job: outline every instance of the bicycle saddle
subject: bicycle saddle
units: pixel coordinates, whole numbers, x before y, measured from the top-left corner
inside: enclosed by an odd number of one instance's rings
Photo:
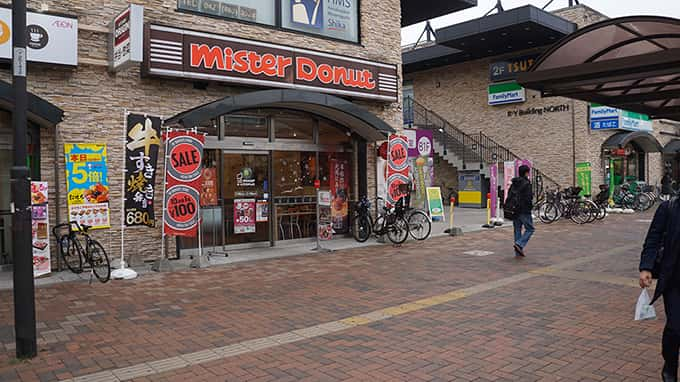
[[[83,224],[81,224],[81,228],[83,232],[87,233],[87,232],[91,227],[92,229],[92,226]]]

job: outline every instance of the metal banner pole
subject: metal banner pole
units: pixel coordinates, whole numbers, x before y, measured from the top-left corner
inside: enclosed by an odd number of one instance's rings
[[[114,279],[133,279],[137,277],[137,272],[129,268],[126,268],[124,257],[124,243],[125,221],[126,218],[125,213],[125,190],[127,175],[126,161],[127,151],[127,130],[128,128],[127,119],[130,114],[126,109],[124,109],[123,138],[122,164],[123,164],[121,188],[121,247],[120,268],[112,271],[111,276]]]
[[[159,272],[169,270],[171,269],[166,253],[166,243],[165,220],[166,204],[167,182],[167,167],[168,157],[169,139],[170,139],[169,135],[172,131],[172,128],[167,128],[165,132],[166,136],[165,137],[166,139],[164,151],[164,161],[163,184],[163,191],[162,216],[162,233],[161,254],[161,258],[154,263],[152,269]],[[162,130],[164,123],[162,120]]]

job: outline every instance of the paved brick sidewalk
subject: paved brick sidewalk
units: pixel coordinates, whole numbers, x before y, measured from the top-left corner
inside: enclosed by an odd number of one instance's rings
[[[469,234],[459,239],[439,238],[398,248],[379,246],[319,255],[251,262],[225,267],[146,276],[132,282],[116,282],[104,285],[69,283],[37,289],[40,356],[28,362],[14,362],[11,293],[0,292],[0,365],[0,381],[56,380],[84,376],[83,380],[119,380],[126,376],[147,375],[139,380],[225,381],[258,380],[501,380],[655,380],[660,366],[659,343],[662,321],[633,323],[632,309],[639,290],[629,285],[635,276],[639,245],[647,227],[646,216],[613,216],[603,224],[577,226],[567,223],[540,227],[525,260],[513,259],[508,230]],[[337,322],[330,330],[311,335],[313,326]],[[463,254],[472,250],[487,250],[495,253],[482,257]],[[302,338],[290,334],[302,330],[310,336]],[[245,350],[236,351],[238,343],[246,343]],[[372,311],[371,319],[361,318]]]

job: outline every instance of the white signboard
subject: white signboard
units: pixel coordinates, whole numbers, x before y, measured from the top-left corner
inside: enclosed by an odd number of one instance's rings
[[[110,62],[111,71],[119,71],[137,63],[141,63],[143,58],[143,36],[144,8],[140,5],[131,4],[128,8],[117,16],[113,21],[111,25],[111,47],[110,51],[111,55]]]
[[[37,13],[27,12],[27,61],[32,62],[38,62],[73,66],[77,66],[78,60],[78,20],[75,18]],[[0,8],[0,59],[12,59],[12,11],[8,8]]]

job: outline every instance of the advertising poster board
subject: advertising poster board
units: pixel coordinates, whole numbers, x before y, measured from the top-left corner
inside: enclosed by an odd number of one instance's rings
[[[127,119],[127,124],[125,154],[125,185],[124,206],[125,226],[140,226],[155,227],[154,200],[158,157],[160,148],[161,122],[160,117],[152,117],[136,114],[128,114]]]
[[[405,134],[408,138],[409,148],[408,152],[409,156],[410,174],[412,175],[415,193],[411,199],[411,206],[417,208],[427,208],[427,197],[426,188],[432,186],[434,179],[433,152],[433,134],[431,130],[418,129],[416,130],[405,130]]]
[[[257,223],[264,222],[268,222],[269,210],[269,204],[267,200],[259,200],[257,201],[256,210],[256,221]]]
[[[582,190],[580,194],[582,196],[588,195],[592,195],[592,168],[591,163],[588,162],[576,163],[576,168],[577,186],[581,188]]]
[[[511,161],[506,161],[508,162],[504,162],[504,193],[503,200],[506,201],[509,189],[512,183],[512,180],[515,176],[515,162]]]
[[[331,210],[333,202],[333,197],[331,191],[318,191],[319,203],[319,218],[318,231],[319,239],[327,241],[332,239],[333,235],[333,227],[331,214]]]
[[[200,206],[214,206],[218,205],[217,191],[217,169],[213,167],[211,168],[205,168],[202,170],[201,179]]]
[[[441,189],[438,187],[428,187],[426,190],[427,194],[428,208],[432,221],[445,221],[445,217],[441,194]]]
[[[256,199],[234,199],[234,234],[256,233]]]
[[[49,232],[48,187],[48,183],[33,181],[31,185],[32,228],[33,273],[35,278],[51,273],[51,264]]]
[[[172,131],[164,135],[167,140],[166,165],[166,184],[164,218],[165,222],[164,233],[179,236],[197,237],[200,202],[200,194],[204,138],[202,134],[180,131]]]
[[[403,196],[399,190],[399,185],[408,183],[410,178],[409,176],[408,149],[408,137],[401,135],[392,134],[389,138],[387,157],[387,179],[386,184],[387,190],[387,195],[386,202],[388,206],[394,205]]]
[[[497,204],[498,194],[498,164],[491,164],[489,168],[490,174],[490,193],[491,199],[490,203],[491,215],[492,217],[496,217]]]
[[[332,226],[335,231],[343,232],[349,229],[349,203],[348,198],[350,177],[349,170],[349,161],[340,159],[333,159],[329,160],[330,170],[329,180],[331,197],[331,210]]]
[[[65,148],[65,156],[67,191],[67,201],[70,221],[76,221],[80,224],[91,226],[91,229],[110,228],[109,195],[107,164],[107,153],[106,144],[78,144],[66,143]]]

